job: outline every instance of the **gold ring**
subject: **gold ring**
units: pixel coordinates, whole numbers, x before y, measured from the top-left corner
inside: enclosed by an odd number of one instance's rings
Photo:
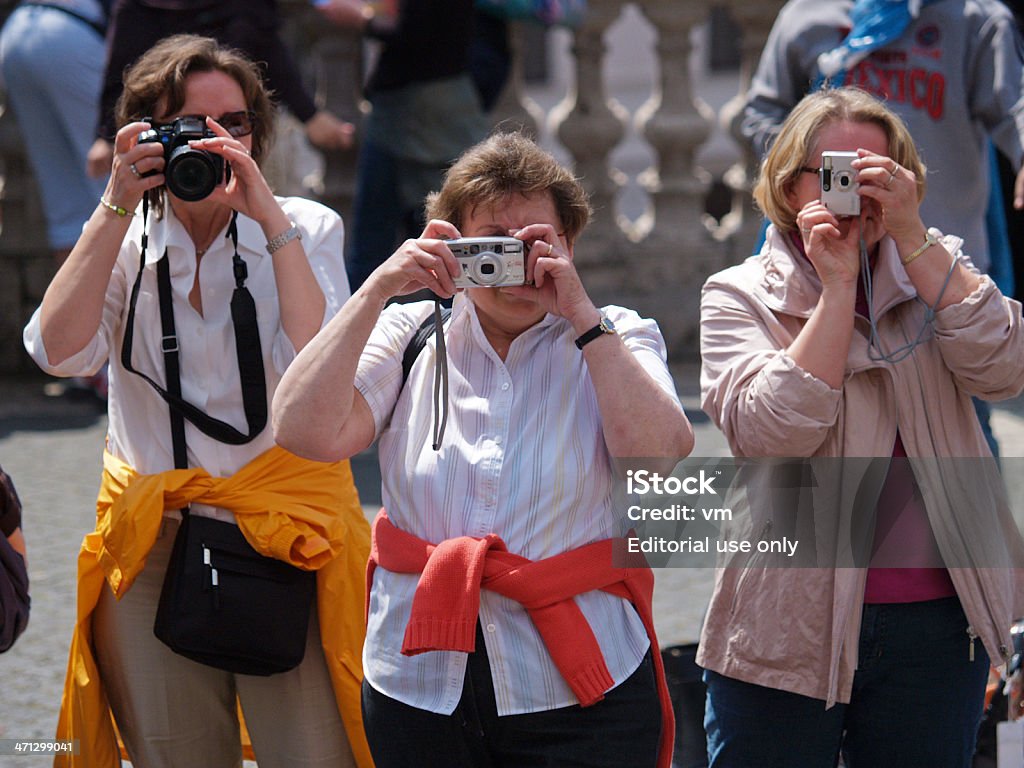
[[[554,247],[551,243],[547,243],[548,250],[546,255],[549,256],[553,253]]]
[[[890,176],[884,186],[884,188],[888,190],[890,187],[895,177],[895,173],[890,172]]]

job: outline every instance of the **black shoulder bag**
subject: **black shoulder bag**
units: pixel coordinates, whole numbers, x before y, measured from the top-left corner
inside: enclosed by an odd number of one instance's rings
[[[293,669],[303,660],[310,614],[315,596],[315,573],[257,553],[235,524],[189,513],[186,507],[173,546],[158,605],[153,634],[175,652],[203,664],[240,674],[269,675]],[[249,442],[263,430],[267,423],[266,384],[254,301],[245,285],[248,268],[237,252],[236,212],[227,231],[234,244],[233,268],[236,282],[231,309],[248,434],[241,432],[182,399],[177,341],[172,306],[169,263],[166,252],[157,265],[158,291],[167,389],[133,367],[131,361],[135,311],[144,268],[148,235],[144,226],[139,272],[132,289],[122,351],[123,368],[147,381],[169,405],[175,468],[188,468],[184,423],[186,418],[205,434],[224,443],[237,445]],[[143,202],[144,224],[148,210],[148,199]]]

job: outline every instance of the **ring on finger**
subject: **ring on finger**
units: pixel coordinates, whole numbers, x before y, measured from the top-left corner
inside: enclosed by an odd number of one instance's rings
[[[552,255],[554,248],[553,244],[549,243],[545,243],[547,244],[547,250],[548,248],[546,255],[550,257]]]
[[[811,228],[809,228],[801,227],[801,231],[806,234],[808,234],[812,232]]]
[[[132,174],[136,177],[140,177],[140,173],[136,166],[134,162],[129,164],[129,168]]]

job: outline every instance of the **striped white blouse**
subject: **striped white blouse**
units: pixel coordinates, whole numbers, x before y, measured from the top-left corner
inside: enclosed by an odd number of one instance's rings
[[[550,315],[515,339],[504,363],[485,339],[472,302],[460,293],[446,331],[450,391],[448,424],[440,452],[431,450],[432,384],[435,354],[433,337],[420,355],[405,386],[401,387],[401,357],[413,333],[434,306],[429,301],[386,308],[361,357],[355,384],[370,405],[378,431],[383,504],[395,526],[434,543],[457,536],[500,535],[511,551],[531,559],[545,558],[615,534],[618,523],[612,509],[612,475],[595,394],[583,357],[574,344],[575,333],[566,320]],[[365,677],[377,690],[410,706],[450,715],[461,697],[467,655],[459,652],[431,652],[408,657],[399,653],[418,577],[376,569],[363,657]],[[490,661],[499,715],[527,713],[576,704],[576,699],[554,666],[525,610],[515,602],[484,590],[479,615]],[[650,644],[634,608],[622,599],[597,591],[578,596],[578,603],[594,631],[616,686],[634,672]],[[667,369],[665,344],[656,323],[624,308],[604,307],[626,344],[660,386],[676,398],[674,383]]]

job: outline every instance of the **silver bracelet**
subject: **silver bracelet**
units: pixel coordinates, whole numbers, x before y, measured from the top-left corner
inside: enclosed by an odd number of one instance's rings
[[[272,254],[296,238],[300,240],[302,239],[301,233],[294,222],[290,222],[291,226],[288,229],[272,238],[266,244],[266,249],[269,254]]]

